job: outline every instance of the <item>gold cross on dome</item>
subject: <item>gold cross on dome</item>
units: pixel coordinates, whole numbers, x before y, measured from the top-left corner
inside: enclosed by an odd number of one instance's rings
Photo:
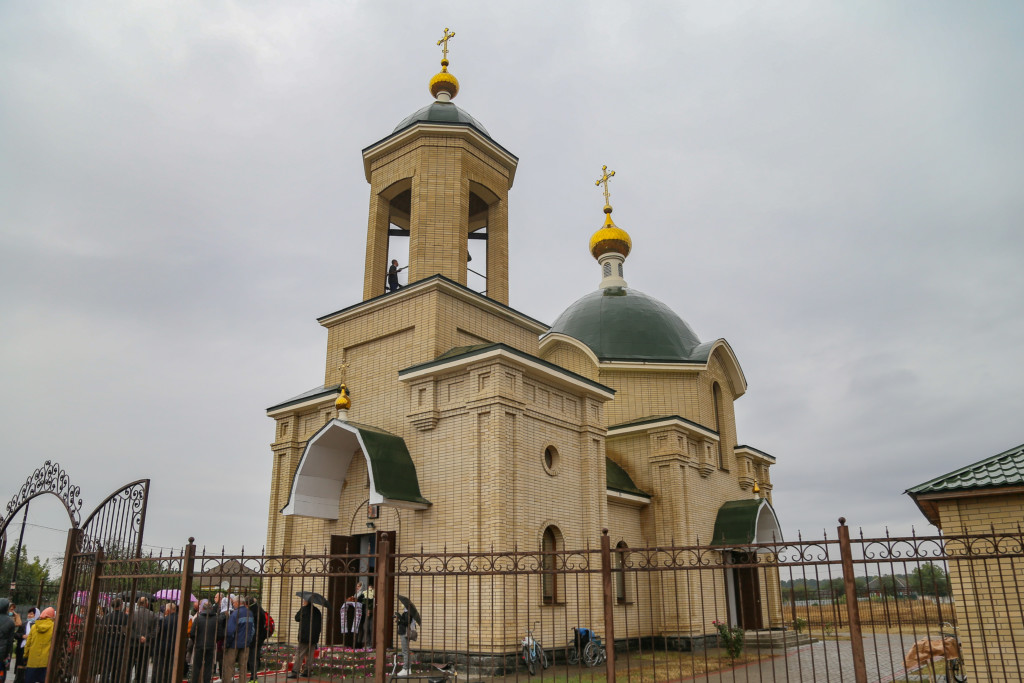
[[[341,376],[340,383],[345,385],[347,371],[349,363],[343,354],[341,364],[338,366],[341,372]]]
[[[603,192],[606,205],[610,205],[610,193],[608,189],[608,181],[615,175],[615,171],[608,172],[608,167],[605,165],[602,166],[602,177],[595,182],[595,187],[604,184],[604,188]]]
[[[447,60],[448,46],[448,41],[456,35],[454,32],[449,33],[449,28],[446,27],[444,30],[444,34],[442,38],[436,44],[440,46],[443,45],[443,60]]]

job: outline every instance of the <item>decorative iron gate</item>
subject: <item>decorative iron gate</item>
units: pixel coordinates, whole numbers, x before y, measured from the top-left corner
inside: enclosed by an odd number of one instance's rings
[[[135,581],[123,591],[124,596],[102,595],[99,589],[100,572],[96,570],[104,561],[129,560],[140,558],[148,499],[150,479],[142,479],[125,485],[108,496],[89,516],[81,527],[74,526],[69,530],[57,607],[57,617],[50,656],[48,681],[89,680],[81,672],[89,670],[91,657],[98,642],[93,636],[99,604],[117,599],[134,600],[136,590]],[[131,635],[126,629],[120,636],[127,642]],[[117,679],[122,680],[123,670]]]

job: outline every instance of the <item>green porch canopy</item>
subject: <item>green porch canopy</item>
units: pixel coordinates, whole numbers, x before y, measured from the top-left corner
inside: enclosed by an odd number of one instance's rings
[[[746,546],[757,543],[766,543],[779,542],[783,540],[781,528],[771,504],[765,499],[753,499],[728,501],[719,508],[716,518],[711,545],[718,546],[735,547]]]
[[[421,495],[415,465],[403,438],[380,428],[334,419],[329,422],[308,440],[293,477],[289,500],[280,513],[287,515],[300,515],[332,520],[337,519],[341,489],[355,453],[361,453],[366,462],[369,478],[369,504],[424,510],[432,504]]]

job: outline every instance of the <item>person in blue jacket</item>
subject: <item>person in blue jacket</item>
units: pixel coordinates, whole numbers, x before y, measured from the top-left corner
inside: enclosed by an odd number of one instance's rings
[[[225,641],[225,649],[222,668],[222,680],[230,681],[234,673],[236,662],[239,668],[239,682],[246,682],[250,680],[248,673],[248,649],[254,638],[256,629],[254,620],[247,606],[235,595],[231,595],[231,602],[234,610],[228,618]]]

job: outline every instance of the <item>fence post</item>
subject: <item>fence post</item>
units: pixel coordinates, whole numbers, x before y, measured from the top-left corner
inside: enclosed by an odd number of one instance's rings
[[[96,676],[90,675],[90,669],[92,644],[96,623],[96,614],[103,568],[104,553],[101,546],[96,552],[94,569],[89,591],[88,604],[84,618],[84,632],[80,644],[82,656],[79,664],[78,681],[93,681]]]
[[[45,578],[40,581],[39,591],[37,597],[37,599],[34,604],[39,607],[37,608],[42,610],[43,598],[43,594],[45,583]]]
[[[844,516],[838,519],[840,525],[837,530],[840,549],[848,619],[856,683],[867,683],[866,663],[856,591],[855,577],[849,531]]]
[[[602,529],[600,554],[601,558],[601,572],[603,592],[604,618],[607,643],[606,675],[609,682],[616,680],[615,673],[615,661],[614,606],[615,600],[612,588],[612,567],[610,545],[610,538],[608,534],[608,529]]]
[[[47,667],[48,677],[54,676],[53,680],[57,680],[58,668],[61,653],[64,648],[64,641],[67,637],[66,620],[67,613],[70,608],[72,595],[74,588],[74,578],[75,556],[79,548],[80,539],[82,532],[80,528],[73,527],[69,529],[65,552],[57,605],[50,651]]]
[[[176,627],[172,681],[184,681],[185,667],[186,644],[189,620],[188,622],[190,600],[194,569],[195,550],[194,537],[190,537],[183,554],[182,565],[182,574],[180,587],[178,611],[178,621]],[[254,678],[254,673],[250,672]]]
[[[390,549],[391,533],[381,533],[377,550],[375,571],[374,624],[375,656],[374,683],[384,683],[386,675],[386,620],[391,619],[390,609],[394,598],[388,594],[388,579],[387,575],[388,557]]]

